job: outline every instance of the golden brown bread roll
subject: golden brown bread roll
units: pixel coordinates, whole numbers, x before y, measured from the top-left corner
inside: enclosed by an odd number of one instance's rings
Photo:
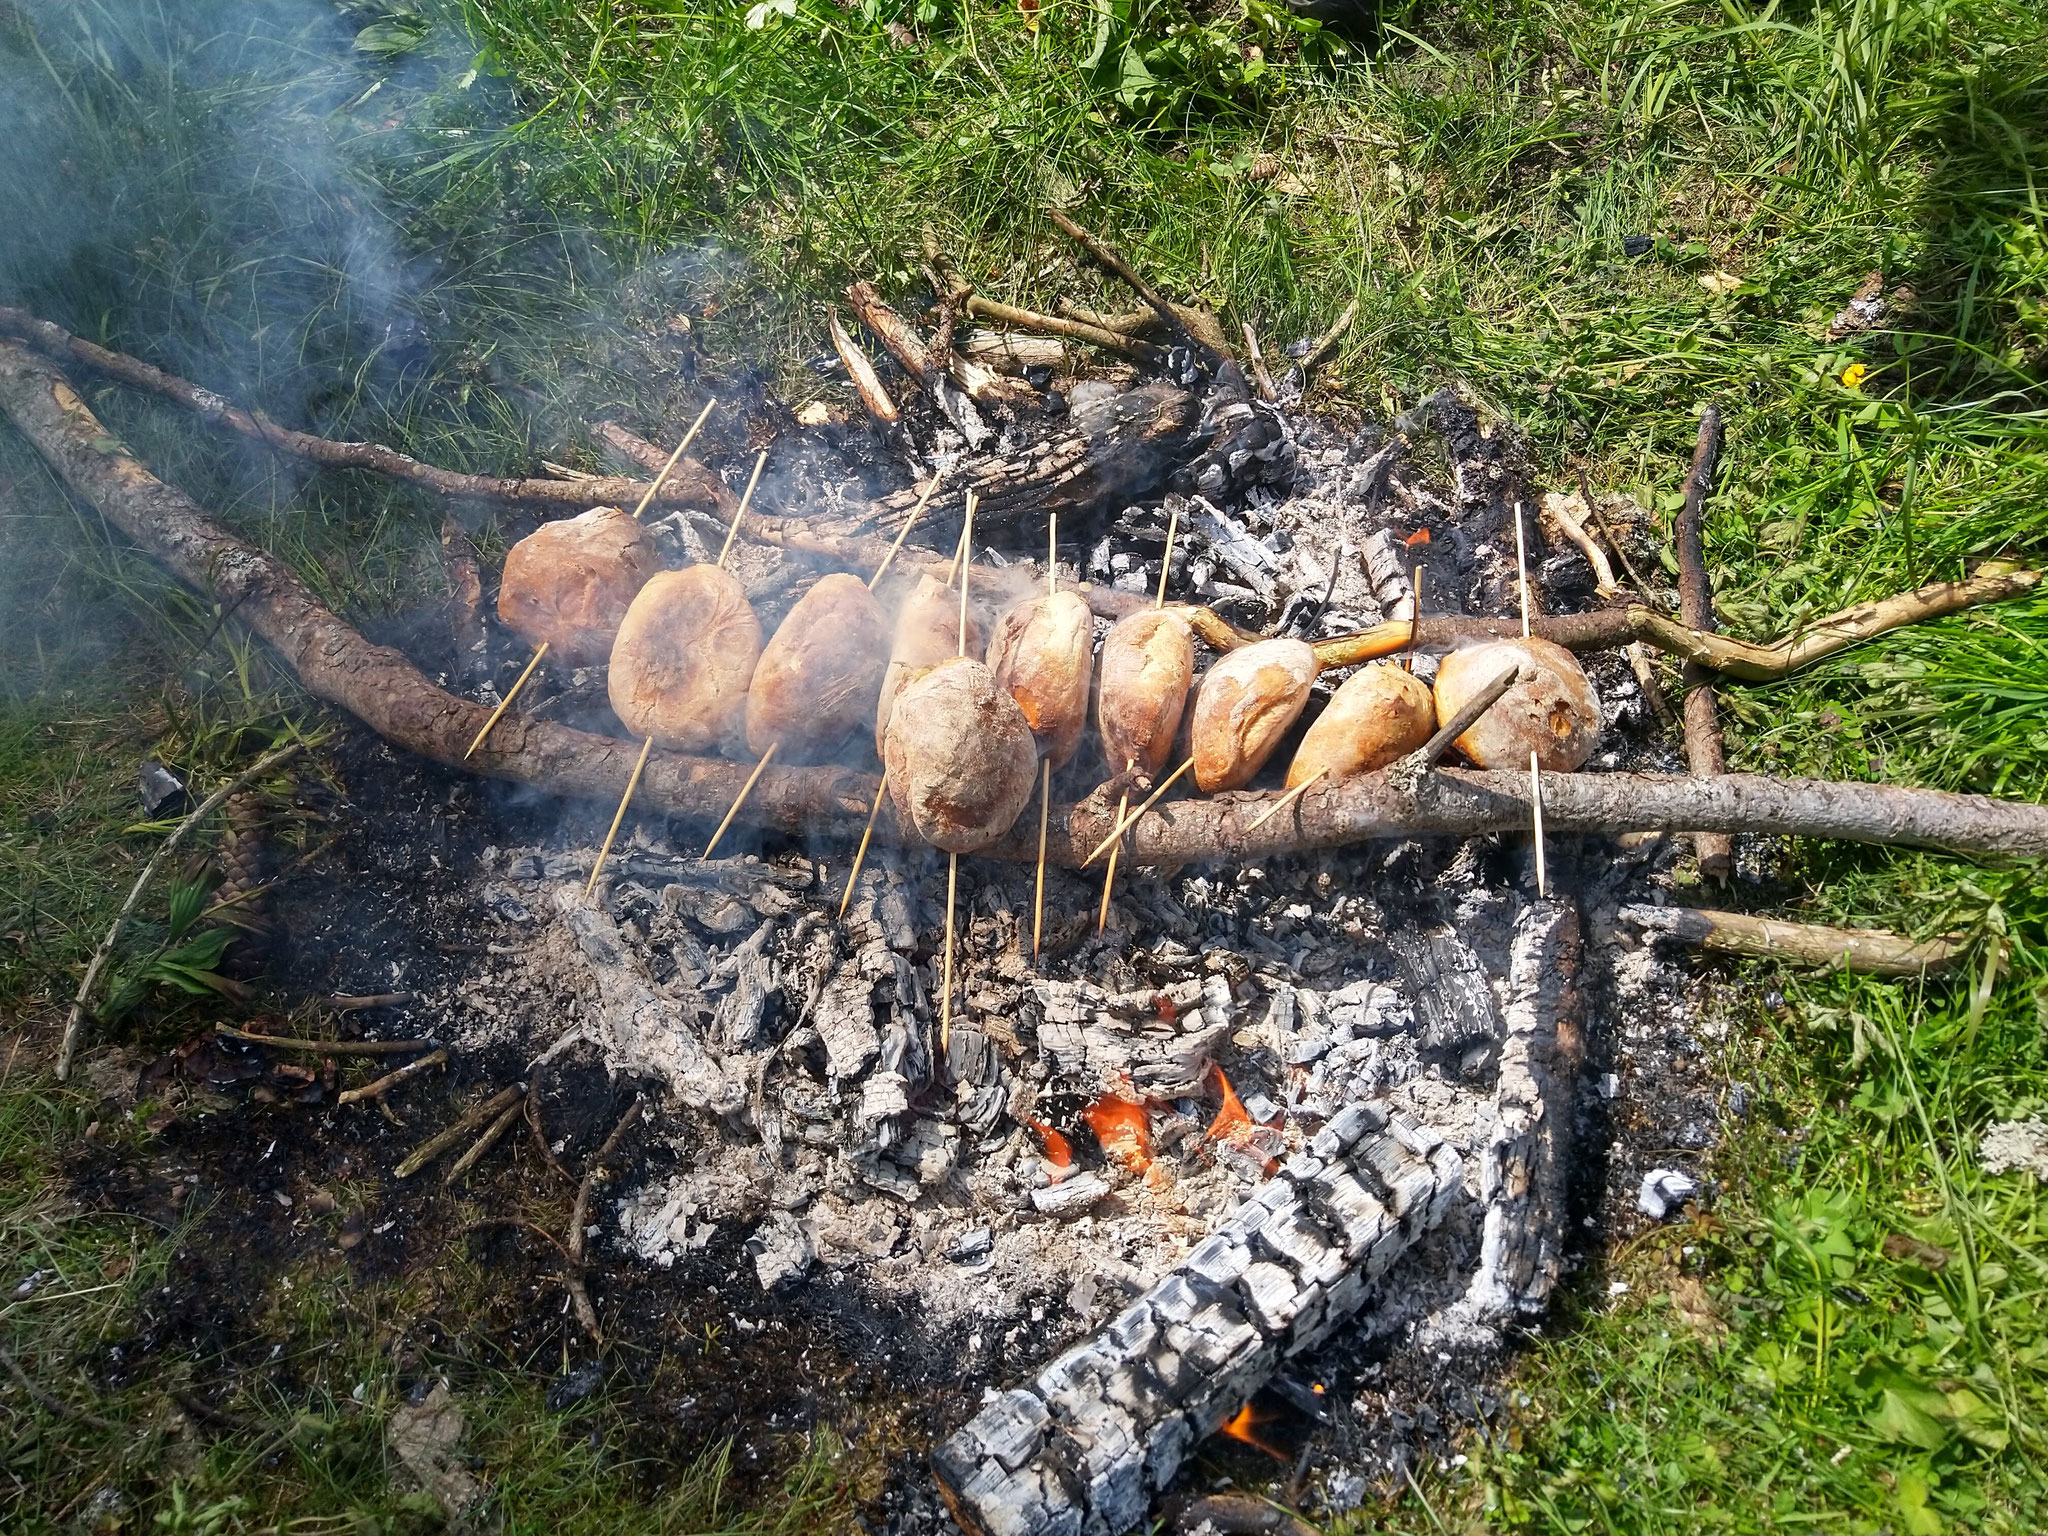
[[[635,736],[651,736],[664,747],[693,752],[741,748],[745,707],[749,685],[761,648],[760,625],[737,578],[718,567],[701,564],[656,575],[645,584],[625,615],[612,650],[608,686],[614,712]]]
[[[783,761],[806,761],[828,756],[866,716],[881,684],[888,657],[889,627],[880,607],[864,582],[847,573],[826,574],[793,606],[761,653],[747,693],[745,721],[748,749],[758,757],[779,742]]]
[[[1032,597],[1009,608],[1001,617],[989,642],[987,661],[997,680],[1017,701],[1045,759],[1056,769],[1073,757],[1086,723],[1094,635],[1092,615],[1085,600],[1070,591]]]
[[[1324,711],[1307,730],[1290,765],[1285,785],[1292,789],[1321,773],[1334,781],[1377,770],[1425,744],[1436,728],[1431,690],[1409,672],[1386,662],[1364,666],[1338,688]]]
[[[953,588],[928,575],[921,576],[898,612],[888,666],[885,673],[876,716],[876,754],[885,755],[886,731],[894,700],[911,676],[959,653],[959,593]],[[970,613],[965,654],[972,659],[982,655],[982,634]]]
[[[1519,664],[1524,675],[1454,743],[1461,752],[1482,769],[1527,770],[1532,748],[1542,770],[1564,772],[1577,770],[1593,752],[1602,727],[1598,696],[1572,653],[1547,639],[1533,638],[1493,642],[1451,652],[1443,658],[1435,684],[1435,711],[1439,724],[1447,723],[1463,704],[1512,664]]]
[[[601,506],[574,517],[547,522],[511,547],[504,562],[498,605],[499,620],[532,645],[549,644],[552,655],[570,665],[594,665],[608,658],[619,626],[641,586],[661,567],[655,544],[647,529],[621,509]]]
[[[1184,618],[1169,610],[1146,610],[1123,618],[1109,630],[1102,649],[1097,702],[1097,723],[1107,764],[1114,773],[1132,762],[1154,779],[1164,767],[1183,713],[1194,666],[1193,636]]]
[[[910,822],[929,843],[951,853],[971,853],[989,845],[1009,829],[1028,802],[1037,779],[1038,749],[1020,706],[983,663],[963,658],[945,660],[909,680],[899,694],[889,721],[884,753],[889,789],[899,815]]]
[[[1191,743],[1197,785],[1203,793],[1240,788],[1254,777],[1302,711],[1319,668],[1311,645],[1296,639],[1275,639],[1256,642],[1228,653],[1207,672],[1196,695]]]

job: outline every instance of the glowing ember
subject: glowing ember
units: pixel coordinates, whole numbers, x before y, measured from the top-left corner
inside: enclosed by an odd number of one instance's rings
[[[1261,1440],[1256,1433],[1257,1419],[1248,1401],[1233,1418],[1222,1426],[1220,1432],[1272,1457],[1283,1462],[1289,1462],[1292,1458],[1286,1453]]]
[[[1027,1119],[1026,1123],[1042,1140],[1046,1160],[1052,1165],[1050,1176],[1053,1183],[1060,1182],[1074,1171],[1074,1160],[1070,1145],[1063,1135],[1048,1125],[1035,1119]]]
[[[1264,1176],[1270,1176],[1277,1165],[1272,1153],[1276,1146],[1271,1131],[1252,1120],[1220,1067],[1212,1067],[1221,1092],[1222,1103],[1206,1133],[1205,1140],[1226,1142],[1248,1154],[1260,1167]]]
[[[1426,527],[1408,536],[1403,540],[1404,546],[1411,549],[1421,545],[1427,545],[1431,543],[1431,536]]]
[[[1152,1166],[1149,1120],[1142,1104],[1114,1094],[1104,1094],[1081,1112],[1106,1154],[1137,1173],[1146,1173]]]

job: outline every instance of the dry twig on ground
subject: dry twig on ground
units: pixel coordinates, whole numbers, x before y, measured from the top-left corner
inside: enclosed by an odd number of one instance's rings
[[[1716,629],[1711,591],[1703,547],[1704,507],[1712,492],[1724,438],[1719,411],[1710,404],[1703,410],[1676,530],[1682,622],[1695,633],[1706,634]],[[1717,719],[1715,693],[1706,668],[1696,661],[1687,661],[1684,670],[1683,714],[1688,765],[1695,776],[1710,777],[1726,772],[1725,753]],[[1698,832],[1693,837],[1701,876],[1724,883],[1733,872],[1732,839],[1723,832]]]

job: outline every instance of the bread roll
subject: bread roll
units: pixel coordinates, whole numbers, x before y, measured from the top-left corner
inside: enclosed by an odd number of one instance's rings
[[[692,752],[742,748],[744,712],[750,681],[761,650],[761,628],[737,578],[718,567],[701,564],[651,577],[627,611],[611,653],[609,695],[615,713],[634,736],[651,736],[664,747]]]
[[[1228,653],[1208,671],[1197,693],[1191,741],[1197,785],[1203,793],[1240,788],[1255,776],[1302,710],[1319,669],[1311,645],[1296,639],[1275,639],[1256,642]]]
[[[1464,704],[1511,664],[1519,664],[1524,674],[1478,721],[1455,741],[1459,751],[1482,769],[1527,770],[1532,749],[1544,771],[1574,772],[1591,756],[1601,730],[1601,710],[1595,691],[1571,652],[1541,637],[1498,641],[1453,651],[1442,660],[1435,684],[1435,711],[1439,725],[1449,722]]]
[[[931,844],[951,853],[971,853],[991,844],[1011,827],[1030,799],[1037,777],[1038,747],[1019,705],[982,662],[950,658],[909,680],[898,695],[888,728],[884,754],[890,791],[897,810]]]
[[[1009,608],[998,621],[988,646],[987,661],[997,680],[1016,699],[1044,757],[1056,769],[1072,758],[1086,724],[1094,634],[1093,618],[1086,602],[1073,592],[1057,592],[1028,599]]]
[[[959,594],[955,589],[928,575],[921,576],[898,612],[888,666],[885,673],[876,716],[876,748],[878,756],[885,755],[886,730],[894,700],[910,677],[959,653]],[[978,659],[982,653],[982,633],[970,614],[965,655]]]
[[[1194,665],[1193,636],[1184,618],[1168,610],[1145,610],[1118,621],[1106,635],[1101,656],[1096,717],[1105,759],[1113,773],[1132,762],[1154,779],[1164,768],[1184,711]]]
[[[1290,766],[1285,785],[1293,789],[1321,772],[1333,782],[1377,770],[1425,744],[1436,728],[1431,689],[1410,673],[1392,664],[1376,663],[1361,668],[1337,689],[1326,709],[1307,730]]]
[[[500,621],[533,646],[549,643],[553,656],[574,666],[594,665],[607,659],[620,624],[641,586],[661,567],[656,547],[650,532],[620,508],[598,507],[574,517],[547,522],[507,551],[497,607]]]
[[[888,656],[889,628],[883,612],[864,582],[847,573],[826,574],[794,605],[760,654],[747,694],[745,721],[748,749],[757,757],[779,742],[783,760],[800,762],[828,756],[866,716],[880,687]]]

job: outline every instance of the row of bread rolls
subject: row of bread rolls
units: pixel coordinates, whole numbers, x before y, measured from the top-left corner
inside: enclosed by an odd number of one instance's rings
[[[1145,610],[1111,626],[1095,662],[1092,613],[1074,592],[1031,597],[1003,612],[986,647],[970,616],[963,645],[958,594],[931,576],[920,577],[890,624],[869,588],[850,574],[824,576],[792,608],[767,644],[738,579],[713,564],[663,571],[648,531],[617,508],[545,524],[507,554],[499,617],[531,643],[546,641],[575,665],[610,659],[609,699],[628,730],[679,751],[779,750],[788,761],[828,758],[874,706],[876,742],[898,812],[936,847],[970,853],[1003,836],[1027,804],[1042,761],[1059,768],[1075,754],[1085,729],[1092,674],[1097,727],[1108,766],[1157,778],[1167,765],[1194,692],[1187,736],[1202,793],[1242,788],[1258,774],[1303,712],[1319,670],[1312,647],[1295,639],[1262,640],[1223,655],[1195,686],[1193,632],[1174,609]],[[1455,744],[1479,766],[1497,768],[1577,769],[1590,755],[1599,733],[1599,702],[1575,657],[1554,643],[1533,638],[1471,646],[1443,657],[1434,690],[1394,664],[1367,664],[1343,683],[1301,741],[1287,774],[1288,787],[1371,772],[1412,751],[1512,661],[1521,678]]]

